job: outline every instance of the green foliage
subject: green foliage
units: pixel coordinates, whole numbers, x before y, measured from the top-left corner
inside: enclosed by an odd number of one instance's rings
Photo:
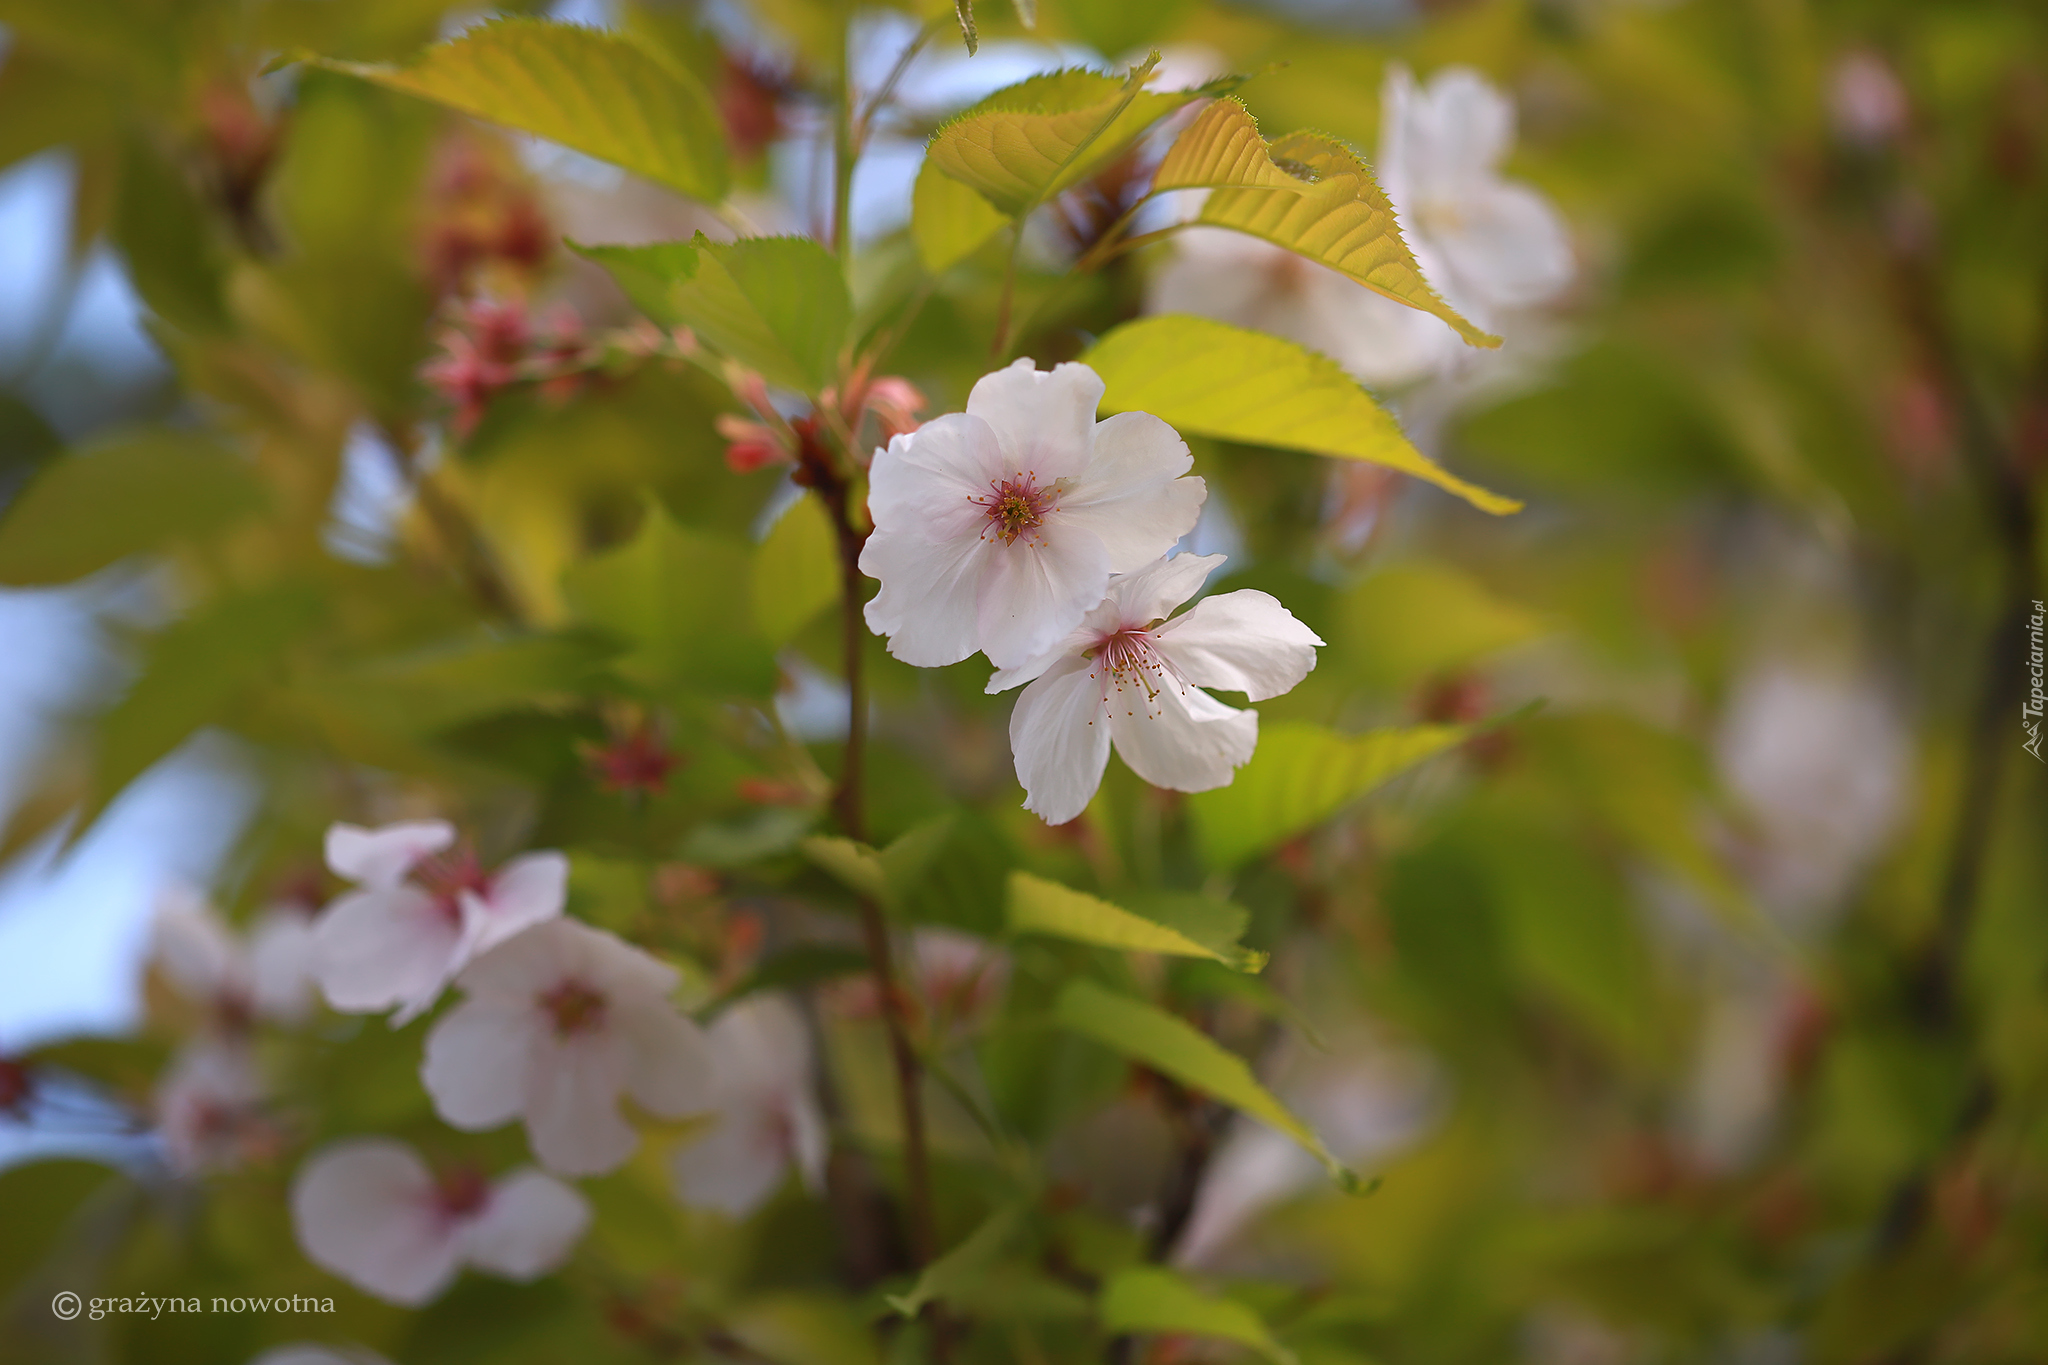
[[[1197,97],[1197,92],[1154,93],[1141,89],[1157,58],[1135,68],[1123,79],[1079,69],[1037,76],[1001,90],[939,127],[928,147],[929,158],[948,176],[970,188],[1005,215],[1018,218],[1063,189],[1080,182],[1125,151],[1155,122]]]
[[[1318,1137],[1257,1081],[1247,1064],[1185,1021],[1132,997],[1111,992],[1086,979],[1076,979],[1063,988],[1052,1011],[1058,1024],[1280,1130],[1316,1156],[1345,1189],[1358,1189],[1358,1179],[1330,1154]]]
[[[802,499],[787,511],[755,550],[751,572],[752,603],[760,634],[772,644],[785,644],[839,596],[839,552],[834,530],[816,500]]]
[[[76,580],[128,557],[206,540],[264,510],[267,500],[263,486],[244,461],[205,436],[153,429],[51,462],[12,502],[0,522],[0,583],[16,586],[50,585]]]
[[[710,203],[723,199],[728,187],[725,146],[712,102],[692,74],[631,39],[575,25],[511,18],[480,25],[423,53],[412,65],[397,68],[329,61],[324,66],[573,148]]]
[[[824,387],[832,375],[853,316],[850,298],[838,265],[820,245],[803,238],[744,238],[732,243],[713,243],[700,233],[689,243],[674,242],[642,247],[575,247],[580,253],[606,267],[637,306],[664,326],[689,326],[722,353],[775,383],[813,393]]]
[[[1232,868],[1317,825],[1350,802],[1411,767],[1461,743],[1471,732],[1464,726],[1424,725],[1346,736],[1316,725],[1292,722],[1264,726],[1258,751],[1229,787],[1194,795],[1189,804],[1198,844],[1208,865],[1220,869]]]
[[[1295,1365],[1296,1355],[1278,1343],[1255,1310],[1231,1299],[1205,1296],[1175,1272],[1155,1267],[1131,1267],[1119,1273],[1103,1287],[1098,1307],[1105,1329],[1114,1333],[1211,1337],[1238,1343],[1277,1365]]]
[[[1300,194],[1307,194],[1315,183],[1275,164],[1251,114],[1237,97],[1225,96],[1212,101],[1177,137],[1155,171],[1151,187],[1154,192],[1176,189],[1219,188],[1269,189]]]
[[[1192,316],[1163,316],[1126,323],[1106,334],[1083,357],[1102,375],[1107,389],[1102,405],[1110,411],[1149,411],[1185,432],[1247,443],[1371,461],[1425,479],[1496,515],[1519,510],[1521,503],[1495,495],[1449,474],[1413,447],[1391,414],[1333,361],[1282,338]]]
[[[1010,220],[971,187],[941,171],[936,160],[927,159],[920,169],[913,188],[911,232],[924,269],[937,275],[972,255]]]
[[[1208,196],[1197,221],[1257,236],[1347,275],[1383,295],[1443,319],[1473,346],[1497,347],[1501,340],[1472,325],[1442,300],[1424,278],[1400,231],[1392,206],[1362,159],[1342,142],[1317,133],[1293,133],[1271,144],[1267,152],[1280,165],[1302,168],[1314,181],[1313,189],[1221,189]]]
[[[1233,941],[1243,930],[1243,916],[1237,915],[1234,933],[1228,923],[1191,924],[1187,933],[1169,921],[1150,918],[1019,870],[1010,874],[1007,922],[1012,933],[1036,933],[1114,949],[1210,959],[1241,970],[1258,971],[1264,964],[1264,955],[1241,949]],[[1194,920],[1207,906],[1197,898],[1192,898]]]

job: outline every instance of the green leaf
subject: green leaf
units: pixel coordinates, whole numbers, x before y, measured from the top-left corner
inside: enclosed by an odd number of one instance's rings
[[[798,847],[809,860],[862,897],[880,902],[886,899],[888,892],[887,875],[874,849],[867,845],[841,836],[813,836],[804,839]]]
[[[1410,443],[1393,417],[1334,361],[1285,339],[1190,315],[1166,315],[1130,321],[1108,332],[1081,358],[1105,380],[1104,410],[1150,412],[1181,431],[1234,441],[1374,462],[1434,483],[1490,513],[1516,512],[1522,504],[1477,487],[1443,470]]]
[[[911,234],[921,262],[928,272],[937,275],[970,256],[1011,220],[973,189],[941,171],[934,160],[926,158],[913,187]]]
[[[563,576],[563,592],[577,620],[617,636],[632,648],[615,666],[622,675],[645,686],[770,696],[779,676],[768,643],[755,633],[748,584],[750,554],[743,544],[678,526],[659,503],[650,502],[638,534],[628,543],[572,566]]]
[[[1069,982],[1056,1000],[1053,1012],[1055,1022],[1280,1130],[1316,1156],[1345,1189],[1359,1190],[1358,1178],[1333,1157],[1314,1133],[1256,1080],[1246,1062],[1179,1018],[1142,1001],[1114,993],[1085,979]]]
[[[1544,633],[1544,621],[1525,608],[1497,597],[1483,585],[1447,565],[1413,561],[1376,571],[1347,593],[1340,608],[1346,643],[1368,679],[1390,688],[1404,688],[1469,665],[1479,659]]]
[[[282,652],[319,618],[322,598],[304,585],[289,583],[246,595],[219,599],[166,628],[148,642],[140,674],[126,694],[98,720],[89,795],[72,829],[74,837],[83,833],[111,801],[135,779],[206,725],[231,720],[246,708],[248,694],[274,668]]]
[[[111,226],[113,239],[125,260],[137,292],[153,312],[182,331],[219,334],[230,327],[225,295],[229,261],[216,235],[215,221],[183,170],[140,138],[131,138],[122,156],[120,184]]]
[[[981,1279],[1021,1229],[1024,1221],[1024,1208],[1013,1206],[997,1210],[978,1229],[926,1267],[908,1294],[884,1296],[889,1306],[904,1317],[915,1317],[934,1299],[948,1298]]]
[[[527,706],[538,700],[582,691],[597,680],[606,662],[619,655],[619,646],[606,636],[588,630],[477,637],[375,662],[329,679],[330,688],[381,711],[393,726],[416,733],[451,726],[459,722]]]
[[[773,646],[786,644],[820,612],[838,600],[841,592],[837,538],[822,505],[816,498],[805,496],[790,508],[753,552],[752,601],[757,630]]]
[[[1215,100],[1182,131],[1163,158],[1153,178],[1151,190],[1234,187],[1278,190],[1301,196],[1311,190],[1315,182],[1290,173],[1274,163],[1253,117],[1238,98],[1228,95]]]
[[[1122,78],[1076,69],[1040,75],[998,91],[941,126],[929,143],[929,156],[941,171],[974,190],[1007,216],[1020,217],[1062,190],[1087,178],[1122,152],[1158,120],[1206,91],[1146,92],[1141,87],[1157,63],[1157,54]]]
[[[1322,134],[1296,132],[1269,145],[1273,161],[1316,182],[1307,193],[1268,189],[1218,189],[1209,196],[1196,221],[1254,235],[1336,270],[1390,298],[1441,318],[1473,346],[1498,347],[1500,339],[1474,326],[1455,311],[1430,287],[1400,232],[1392,204],[1374,180],[1364,161],[1346,145]]]
[[[1263,967],[1266,956],[1234,946],[1219,947],[1170,925],[1022,871],[1011,872],[1008,887],[1008,926],[1011,932],[1043,934],[1106,948],[1210,959],[1241,970],[1255,972]],[[1239,912],[1236,928],[1241,933],[1244,919]]]
[[[717,351],[760,373],[772,383],[814,394],[832,381],[852,317],[852,302],[836,259],[819,244],[803,237],[749,238],[730,243],[714,243],[700,232],[688,243],[673,242],[642,246],[585,246],[570,242],[571,248],[608,269],[637,307],[664,326],[689,326]]]
[[[1188,806],[1199,848],[1210,867],[1230,869],[1321,823],[1350,802],[1404,770],[1461,742],[1471,731],[1464,725],[1426,725],[1378,730],[1354,737],[1303,722],[1282,722],[1262,727],[1258,749],[1230,786],[1190,796]]]
[[[1277,1365],[1294,1365],[1295,1355],[1275,1340],[1257,1311],[1232,1299],[1207,1297],[1176,1273],[1157,1266],[1135,1266],[1120,1271],[1104,1286],[1097,1307],[1104,1329],[1111,1334],[1190,1335],[1220,1338],[1242,1344]]]
[[[627,36],[585,27],[525,18],[505,18],[482,24],[427,50],[411,66],[395,67],[315,59],[320,65],[541,137],[616,165],[705,202],[719,202],[729,186],[723,127],[713,102],[692,74]]]

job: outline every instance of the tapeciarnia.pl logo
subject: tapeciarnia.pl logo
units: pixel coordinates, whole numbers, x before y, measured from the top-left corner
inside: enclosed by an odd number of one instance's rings
[[[2044,654],[2043,635],[2045,610],[2043,601],[2035,599],[2028,629],[2030,644],[2027,664],[2031,682],[2029,695],[2023,702],[2022,725],[2028,737],[2022,747],[2038,761],[2045,761],[2041,752],[2042,738],[2041,730],[2044,707],[2048,707],[2048,695],[2044,695]]]

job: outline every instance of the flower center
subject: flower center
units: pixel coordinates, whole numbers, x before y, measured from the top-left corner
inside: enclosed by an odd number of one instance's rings
[[[432,897],[439,912],[451,922],[459,924],[461,919],[461,893],[467,890],[488,899],[491,883],[471,849],[460,846],[447,852],[423,860],[414,866],[411,874],[414,881]]]
[[[969,499],[985,510],[988,523],[982,534],[984,539],[993,534],[1009,545],[1040,526],[1065,489],[1065,481],[1057,481],[1043,488],[1039,487],[1035,472],[1020,472],[1009,478],[990,481],[991,493],[986,497],[976,496]]]
[[[452,1169],[442,1174],[436,1183],[433,1197],[435,1210],[447,1219],[460,1219],[476,1214],[488,1201],[490,1192],[488,1183],[479,1171],[466,1166]]]
[[[543,1012],[549,1016],[558,1036],[565,1038],[600,1028],[605,1018],[606,1001],[603,995],[576,981],[566,980],[539,996],[538,1003]]]
[[[1091,652],[1095,665],[1092,675],[1099,681],[1105,713],[1113,705],[1125,705],[1127,715],[1135,715],[1140,706],[1150,715],[1156,715],[1155,700],[1169,686],[1186,692],[1186,682],[1158,649],[1156,637],[1148,629],[1128,627],[1102,639]]]

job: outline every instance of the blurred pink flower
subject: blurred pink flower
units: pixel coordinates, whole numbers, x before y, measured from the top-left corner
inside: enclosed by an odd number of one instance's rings
[[[963,414],[947,414],[891,440],[872,465],[869,507],[876,528],[862,551],[860,569],[883,583],[865,618],[898,658],[923,668],[954,664],[980,649],[999,667],[1014,667],[1050,648],[1101,600],[1111,573],[1135,571],[1165,552],[1194,525],[1207,490],[1201,478],[1184,477],[1193,460],[1173,428],[1147,413],[1126,413],[1094,421],[1105,386],[1092,369],[1071,362],[1041,373],[1025,358],[976,382]]]
[[[264,913],[245,936],[237,934],[197,890],[176,884],[161,893],[151,936],[151,959],[172,987],[192,1003],[209,1008],[220,1022],[234,1027],[258,1019],[290,1024],[306,1019],[314,1004],[312,924],[307,915],[294,908],[274,908]]]
[[[1022,665],[994,673],[985,689],[992,694],[1029,682],[1012,711],[1010,734],[1017,775],[1028,795],[1024,807],[1054,825],[1080,816],[1100,784],[1112,744],[1135,773],[1155,786],[1190,792],[1224,786],[1251,756],[1257,740],[1257,713],[1225,706],[1200,689],[1209,686],[1244,692],[1256,702],[1290,691],[1316,664],[1315,648],[1325,643],[1267,593],[1245,589],[1206,599],[1179,618],[1163,619],[1194,594],[1225,557],[1182,554],[1109,581],[1107,598],[1052,650]]]
[[[411,1147],[382,1138],[352,1140],[333,1145],[310,1159],[293,1182],[291,1208],[296,1237],[310,1260],[373,1295],[401,1305],[416,1306],[438,1297],[464,1265],[514,1280],[529,1281],[558,1267],[589,1226],[592,1211],[578,1191],[547,1175],[527,1168],[492,1183],[470,1170],[454,1170],[437,1178]]]
[[[678,1013],[670,997],[680,979],[674,969],[612,935],[567,919],[553,919],[501,945],[466,968],[457,982],[467,998],[438,1022],[427,1040],[422,1078],[443,1120],[461,1129],[481,1131],[523,1117],[533,1152],[551,1171],[582,1176],[613,1169],[629,1157],[639,1139],[618,1108],[624,1094],[652,1114],[671,1119],[708,1109],[714,1100],[715,1062],[701,1029]]]
[[[814,1095],[812,1047],[803,1018],[793,1005],[780,996],[754,995],[725,1008],[706,1033],[716,1069],[714,1127],[701,1138],[676,1150],[671,1164],[680,1197],[688,1204],[719,1209],[737,1218],[750,1214],[776,1192],[792,1164],[810,1190],[820,1188],[830,1139]]]
[[[190,1046],[180,1054],[158,1086],[155,1105],[158,1128],[168,1166],[185,1176],[232,1168],[275,1147],[279,1133],[265,1111],[263,1084],[247,1047],[237,1043],[207,1041]]]
[[[331,870],[362,885],[331,903],[313,929],[314,973],[334,1009],[371,1013],[396,1006],[392,1025],[401,1026],[430,1007],[449,981],[475,957],[530,926],[560,915],[565,898],[569,862],[557,851],[523,854],[488,874],[465,849],[449,852],[456,839],[453,827],[441,820],[394,824],[374,830],[338,823],[328,830],[325,853]]]

